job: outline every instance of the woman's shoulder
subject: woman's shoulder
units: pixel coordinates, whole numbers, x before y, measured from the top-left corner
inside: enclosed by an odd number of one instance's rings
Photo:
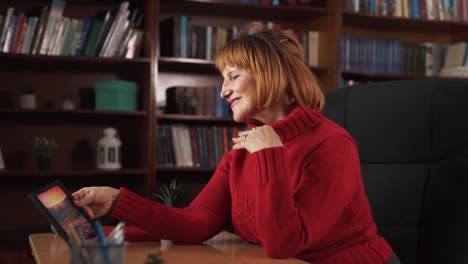
[[[316,125],[308,127],[307,129],[304,129],[299,137],[306,141],[312,142],[318,145],[326,141],[343,141],[343,139],[347,139],[344,141],[349,141],[356,146],[356,142],[345,128],[333,121],[324,116],[323,116],[318,110],[314,121]]]

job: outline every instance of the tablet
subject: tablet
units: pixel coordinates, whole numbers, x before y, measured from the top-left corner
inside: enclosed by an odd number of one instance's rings
[[[36,206],[47,218],[62,238],[71,246],[70,233],[70,225],[73,225],[78,232],[82,235],[84,239],[94,238],[96,234],[95,230],[88,215],[83,209],[78,207],[73,204],[73,197],[60,180],[57,180],[35,191],[27,194]]]

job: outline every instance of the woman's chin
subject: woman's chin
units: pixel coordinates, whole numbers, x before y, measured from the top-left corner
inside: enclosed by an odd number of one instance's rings
[[[239,123],[243,123],[247,122],[247,118],[244,116],[233,114],[233,118],[235,122]]]

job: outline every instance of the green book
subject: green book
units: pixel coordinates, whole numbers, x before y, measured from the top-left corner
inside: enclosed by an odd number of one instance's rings
[[[100,33],[103,26],[103,21],[98,19],[95,19],[92,24],[90,33],[89,34],[88,40],[85,47],[84,54],[86,56],[94,56],[98,40],[99,33]]]
[[[66,38],[64,44],[61,55],[65,56],[69,56],[71,52],[71,48],[75,33],[77,25],[77,19],[72,19],[70,23]]]

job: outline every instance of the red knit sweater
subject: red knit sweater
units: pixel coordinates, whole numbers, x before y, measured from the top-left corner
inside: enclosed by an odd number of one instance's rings
[[[221,231],[227,222],[231,220],[238,235],[251,242],[261,244],[269,256],[275,258],[297,257],[306,261],[319,264],[384,263],[392,255],[392,249],[384,239],[376,234],[376,230],[362,182],[358,155],[355,142],[343,128],[322,116],[320,112],[312,109],[296,107],[288,116],[271,124],[282,140],[283,146],[265,149],[251,154],[245,150],[232,150],[222,160],[209,183],[187,208],[181,209],[171,208],[143,198],[123,188],[113,213],[113,217],[139,229],[137,233],[130,232],[128,238],[136,240],[159,239],[163,238],[179,243],[200,243]]]

